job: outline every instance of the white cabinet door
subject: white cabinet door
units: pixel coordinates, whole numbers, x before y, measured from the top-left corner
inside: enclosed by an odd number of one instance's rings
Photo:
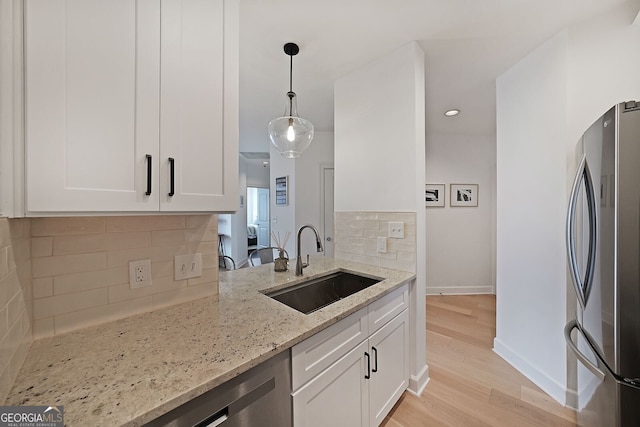
[[[367,342],[364,341],[350,352],[293,394],[293,407],[294,427],[323,427],[332,426],[367,427],[369,423],[369,385],[365,375],[367,371],[367,361],[364,355],[367,350]]]
[[[406,310],[381,328],[369,338],[369,345],[372,361],[372,371],[369,386],[369,402],[371,425],[377,426],[381,423],[408,386],[409,372],[409,356],[408,349],[409,331],[408,310]]]
[[[159,127],[160,1],[100,0],[27,0],[25,4],[26,174],[27,210],[33,212],[96,211],[142,211],[158,209],[158,168],[152,162],[157,162],[159,151]],[[147,178],[147,154],[152,158],[151,182]],[[145,195],[149,184],[152,195]]]
[[[237,1],[211,0],[163,0],[161,14],[162,41],[161,50],[161,87],[160,138],[161,199],[160,211],[197,211],[236,210],[239,202],[238,183],[238,107],[238,70]]]
[[[42,212],[228,211],[237,210],[238,200],[238,1],[229,0],[27,0],[25,9],[26,161],[26,207],[31,214]]]

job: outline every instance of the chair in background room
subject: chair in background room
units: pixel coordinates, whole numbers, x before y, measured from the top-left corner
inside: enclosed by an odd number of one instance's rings
[[[277,258],[279,249],[278,247],[263,247],[252,251],[249,255],[249,261],[252,266],[260,265],[274,262],[274,252]],[[288,254],[286,250],[284,251],[286,258],[289,258]],[[261,260],[259,264],[256,264],[257,259]]]

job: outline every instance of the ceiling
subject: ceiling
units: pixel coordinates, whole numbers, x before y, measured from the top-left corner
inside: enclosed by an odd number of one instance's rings
[[[296,42],[300,47],[300,53],[293,59],[293,90],[298,94],[298,114],[314,123],[315,131],[333,131],[333,86],[337,79],[411,41],[417,41],[425,53],[426,85],[426,124],[429,133],[495,134],[495,78],[545,40],[571,24],[610,10],[626,0],[240,0],[240,151],[258,152],[270,150],[266,127],[270,120],[283,114],[289,82],[289,57],[282,52],[285,42]],[[463,112],[454,118],[444,118],[444,111],[455,106]]]

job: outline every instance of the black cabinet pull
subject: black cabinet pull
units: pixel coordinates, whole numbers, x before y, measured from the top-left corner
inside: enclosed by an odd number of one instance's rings
[[[175,162],[174,158],[169,157],[170,173],[170,191],[167,196],[174,196],[175,192],[174,193],[175,187],[174,189],[175,181]]]
[[[145,193],[147,196],[151,195],[152,189],[152,156],[149,154],[146,155],[147,167],[147,189]]]
[[[372,370],[373,373],[376,373],[378,369],[378,365],[377,356],[378,352],[376,348],[372,346],[372,351],[374,354],[374,367]]]
[[[367,372],[365,375],[365,379],[370,379],[371,368],[370,365],[370,356],[366,351],[364,354],[367,359]]]

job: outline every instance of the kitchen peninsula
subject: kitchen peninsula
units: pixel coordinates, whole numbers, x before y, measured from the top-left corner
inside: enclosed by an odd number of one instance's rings
[[[198,300],[34,342],[6,401],[5,405],[64,405],[66,426],[92,425],[137,426],[148,422],[284,351],[364,307],[416,277],[414,273],[388,269],[321,257],[313,257],[303,277],[296,277],[293,271],[275,273],[271,264],[253,268],[220,273],[219,295]],[[284,288],[334,271],[348,271],[367,276],[385,278],[381,282],[308,315],[303,314],[264,295],[262,291]]]

